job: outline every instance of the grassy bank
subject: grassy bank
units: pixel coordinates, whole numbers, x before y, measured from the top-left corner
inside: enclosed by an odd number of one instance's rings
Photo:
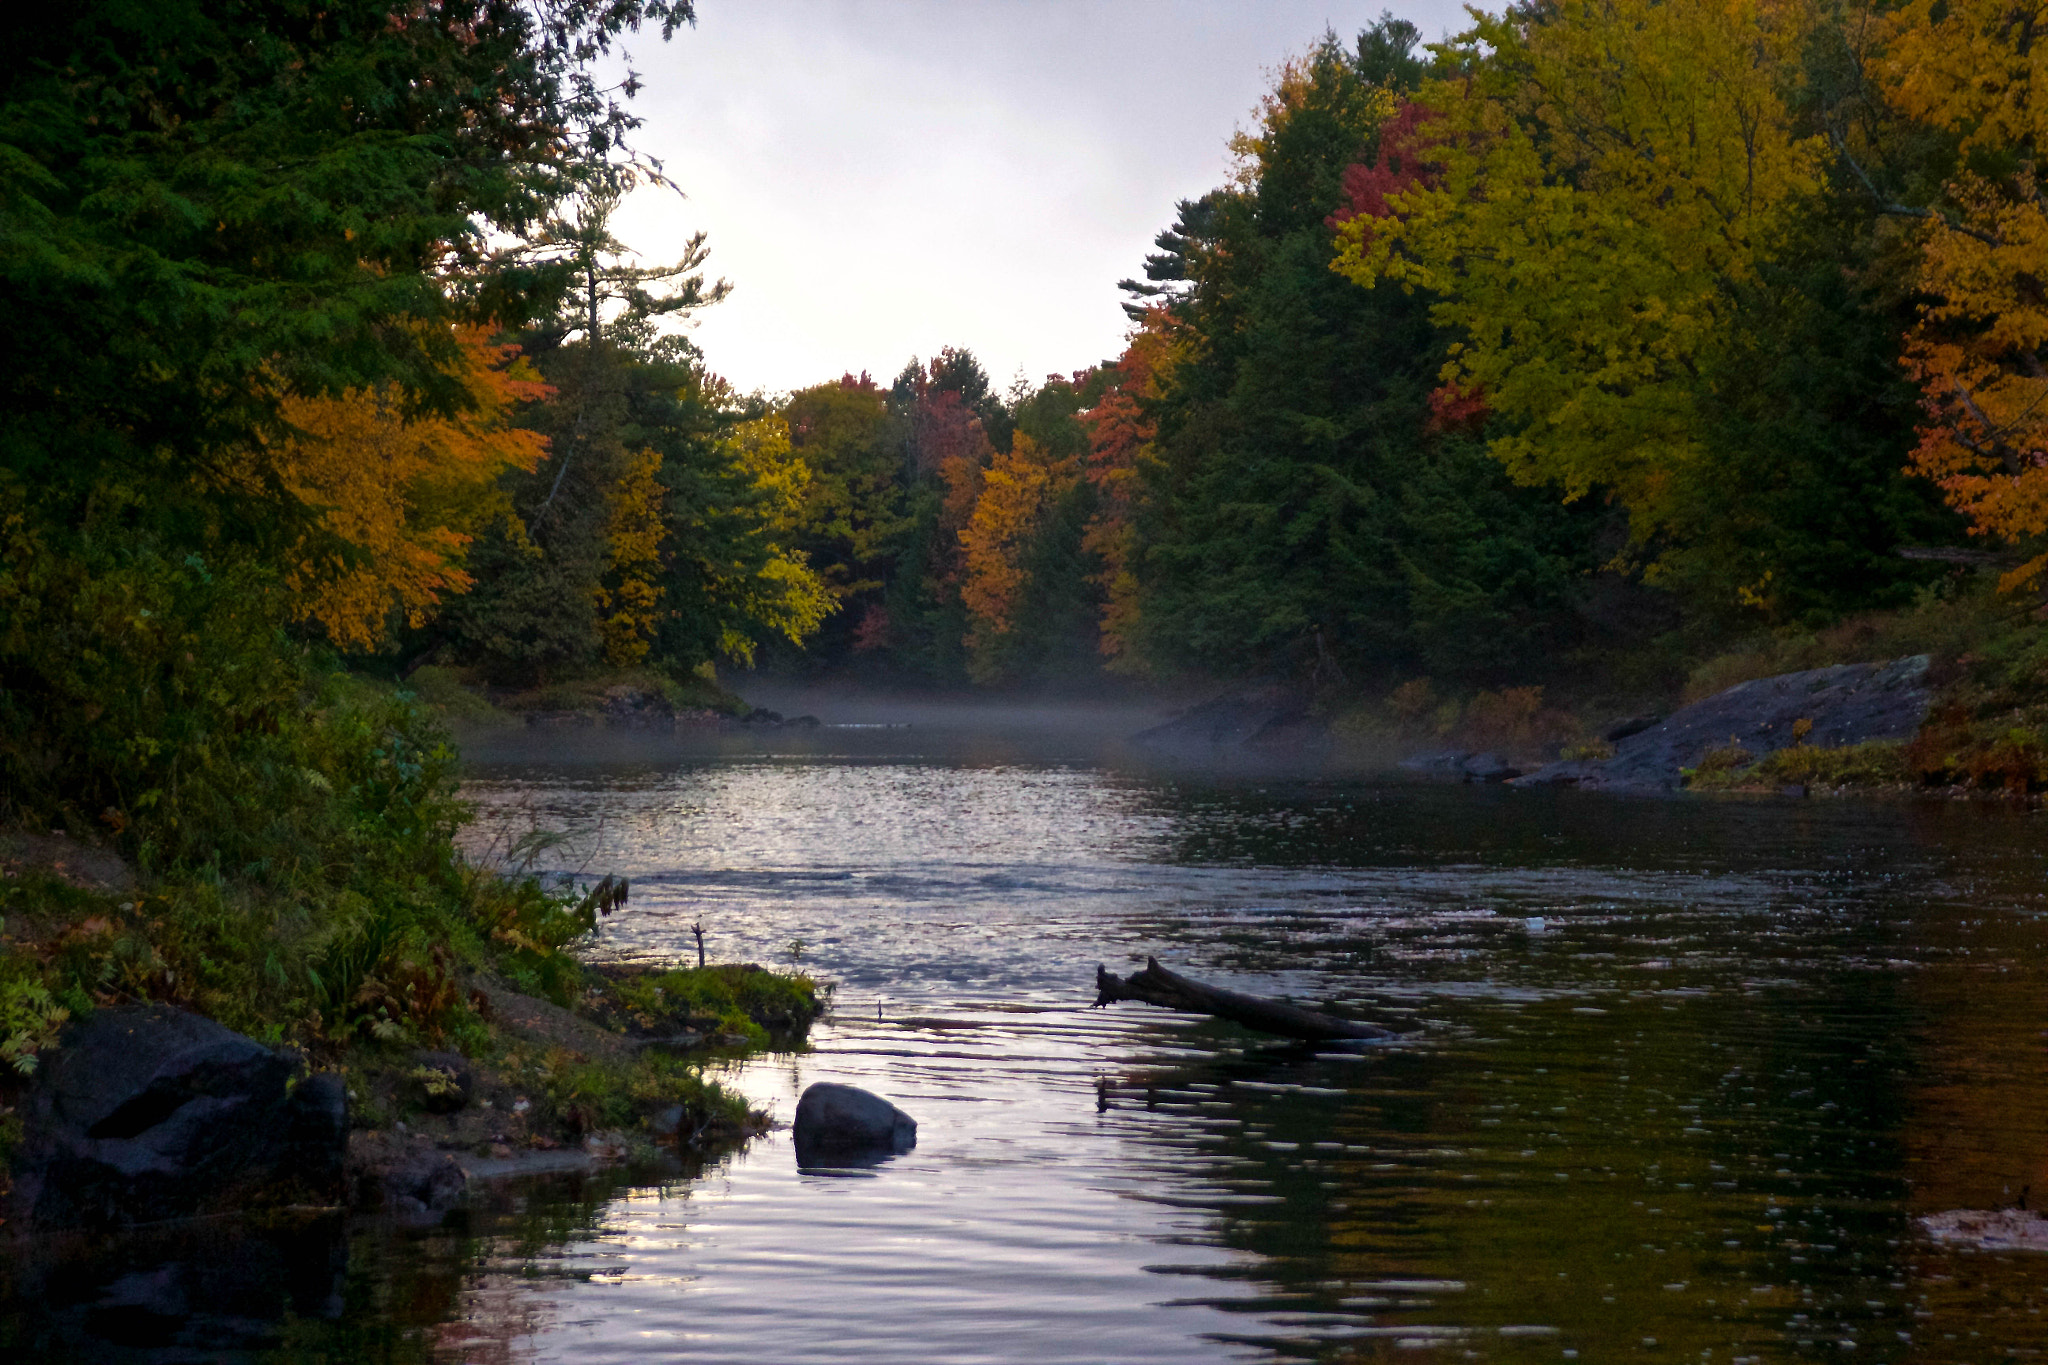
[[[577,947],[618,904],[616,883],[561,888],[463,860],[453,839],[466,813],[456,794],[455,753],[435,712],[419,696],[335,674],[310,678],[304,702],[268,763],[243,758],[247,799],[176,807],[186,823],[171,846],[154,818],[86,820],[80,810],[53,807],[0,833],[0,1106],[9,1110],[68,1019],[116,1003],[159,1000],[192,1010],[345,1076],[359,1126],[424,1129],[455,1145],[550,1147],[602,1132],[629,1143],[677,1134],[706,1143],[739,1136],[760,1120],[704,1075],[704,1063],[799,1040],[821,1007],[822,989],[807,977],[731,965],[653,973],[596,971],[578,958]],[[437,1057],[462,1059],[466,1117],[452,1117]]]

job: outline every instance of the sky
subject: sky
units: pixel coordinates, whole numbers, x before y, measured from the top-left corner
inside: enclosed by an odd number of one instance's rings
[[[692,333],[712,368],[743,391],[782,392],[865,370],[886,382],[910,360],[952,345],[972,349],[1001,389],[1020,373],[1032,384],[1118,355],[1126,326],[1118,280],[1139,276],[1154,236],[1173,222],[1176,203],[1222,184],[1228,170],[1227,138],[1248,122],[1274,68],[1331,27],[1348,42],[1390,4],[1383,0],[698,0],[698,24],[667,43],[642,33],[628,47],[645,87],[632,108],[645,122],[634,141],[684,192],[643,186],[618,210],[613,231],[650,263],[676,260],[693,231],[707,232],[711,273],[733,282],[733,296],[698,315]],[[1406,0],[1391,7],[1433,40],[1465,26],[1461,7],[1446,0]]]

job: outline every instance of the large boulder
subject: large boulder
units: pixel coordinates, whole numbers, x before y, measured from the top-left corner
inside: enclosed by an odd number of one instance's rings
[[[69,1026],[21,1105],[24,1135],[13,1158],[8,1220],[18,1227],[114,1228],[262,1206],[335,1203],[341,1198],[347,1122],[345,1088],[334,1074],[301,1077],[296,1061],[203,1017],[160,1004],[101,1009]]]
[[[792,1129],[799,1165],[827,1164],[833,1160],[905,1153],[915,1147],[917,1128],[915,1120],[888,1101],[861,1088],[823,1081],[809,1086],[800,1097]]]
[[[1651,791],[1676,789],[1683,782],[1683,773],[1713,751],[1737,746],[1756,758],[1800,742],[1824,749],[1913,736],[1924,720],[1931,700],[1928,656],[1920,655],[1883,663],[1841,665],[1751,680],[1681,709],[1659,723],[1623,734],[1610,760],[1557,762],[1518,779],[1514,785],[1573,785],[1588,789]]]

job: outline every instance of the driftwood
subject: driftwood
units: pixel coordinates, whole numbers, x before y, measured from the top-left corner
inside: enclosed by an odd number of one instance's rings
[[[1351,1021],[1296,1006],[1201,984],[1165,969],[1149,956],[1144,970],[1120,978],[1098,965],[1096,1008],[1127,999],[1184,1012],[1212,1015],[1260,1032],[1310,1041],[1353,1040],[1384,1040],[1394,1036],[1390,1030],[1376,1025]]]

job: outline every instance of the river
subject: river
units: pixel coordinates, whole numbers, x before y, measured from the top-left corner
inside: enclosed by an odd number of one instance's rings
[[[795,963],[835,984],[834,1007],[803,1053],[760,1057],[724,1079],[785,1120],[810,1082],[847,1081],[889,1096],[920,1122],[916,1151],[852,1175],[800,1172],[783,1131],[703,1170],[542,1184],[501,1193],[458,1234],[358,1236],[339,1321],[305,1329],[298,1352],[457,1362],[1107,1362],[1471,1360],[2007,1361],[2048,1349],[2048,1254],[1939,1247],[1921,1233],[1918,1216],[2048,1199],[2048,867],[2040,814],[1939,801],[1623,798],[1335,775],[1161,769],[1118,743],[1110,716],[1073,732],[938,720],[702,740],[614,736],[479,747],[470,769],[479,849],[539,827],[573,832],[545,857],[553,871],[626,874],[633,893],[591,952],[636,961],[686,957],[699,922],[713,959]],[[1332,1004],[1403,1031],[1395,1044],[1321,1051],[1131,1004],[1090,1010],[1095,965],[1128,972],[1148,956],[1205,981]]]

